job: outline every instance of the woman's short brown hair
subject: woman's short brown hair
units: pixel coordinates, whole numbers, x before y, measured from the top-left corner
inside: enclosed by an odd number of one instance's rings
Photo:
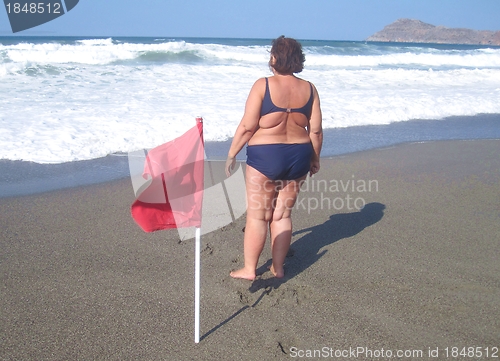
[[[296,40],[292,38],[285,38],[283,35],[272,41],[271,55],[271,59],[269,62],[269,66],[279,73],[284,74],[300,73],[304,67],[305,57],[303,53],[301,44]],[[272,59],[274,56],[274,63],[272,63]]]

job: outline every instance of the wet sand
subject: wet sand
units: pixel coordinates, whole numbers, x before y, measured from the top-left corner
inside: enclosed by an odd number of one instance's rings
[[[338,358],[342,352],[356,350],[357,359],[388,359],[389,351],[395,359],[399,349],[413,354],[403,359],[429,359],[429,352],[437,349],[440,359],[451,358],[452,347],[480,347],[491,354],[500,347],[500,187],[500,140],[416,142],[324,159],[320,173],[308,181],[293,214],[294,227],[293,242],[285,267],[286,277],[277,281],[267,270],[271,253],[268,246],[262,255],[257,279],[253,282],[229,278],[229,271],[242,266],[242,242],[245,217],[202,237],[201,342],[194,344],[194,239],[180,240],[175,230],[145,234],[132,220],[129,209],[134,198],[130,179],[27,196],[0,199],[1,340],[0,360],[72,360],[76,359],[115,360],[246,360]],[[222,162],[212,164],[213,173],[222,180]]]

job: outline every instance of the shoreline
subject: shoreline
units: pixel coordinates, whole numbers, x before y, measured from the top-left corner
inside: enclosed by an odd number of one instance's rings
[[[275,279],[266,268],[271,255],[268,242],[260,259],[257,279],[253,282],[231,279],[228,271],[242,266],[244,216],[202,237],[201,316],[201,343],[193,342],[193,279],[194,245],[191,239],[181,240],[176,230],[143,233],[130,217],[130,204],[135,200],[129,179],[27,196],[2,199],[0,203],[0,271],[2,282],[0,323],[3,327],[1,359],[191,359],[224,360],[288,359],[299,351],[328,349],[415,350],[414,359],[427,358],[429,350],[438,350],[439,359],[447,358],[445,348],[475,345],[483,350],[498,347],[498,331],[500,327],[500,268],[497,257],[499,250],[500,140],[411,143],[324,159],[321,171],[312,178],[317,186],[323,180],[377,180],[378,187],[366,192],[359,188],[347,188],[347,194],[365,198],[365,209],[333,209],[322,199],[345,196],[345,192],[329,188],[309,188],[300,194],[307,200],[319,199],[319,207],[294,209],[291,252],[286,261],[284,279]],[[214,173],[222,177],[221,163],[217,162]]]
[[[473,116],[456,116],[438,120],[414,120],[397,122],[386,125],[376,125],[329,129],[325,129],[322,155],[322,159],[364,151],[389,147],[407,143],[448,140],[500,139],[500,114],[481,114]],[[57,164],[43,164],[21,161],[0,160],[0,199],[4,198],[28,195],[75,187],[109,182],[129,177],[128,160],[126,154],[113,154],[102,158]],[[224,161],[231,143],[230,140],[222,142],[206,142],[205,149],[208,161]],[[245,160],[244,148],[236,158],[241,161]]]

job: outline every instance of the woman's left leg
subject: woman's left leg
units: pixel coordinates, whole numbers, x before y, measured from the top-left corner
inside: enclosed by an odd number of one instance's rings
[[[266,240],[267,234],[268,226],[273,214],[273,202],[276,192],[276,187],[274,181],[270,180],[264,175],[251,166],[247,165],[246,170],[247,217],[246,222],[244,238],[244,267],[229,274],[234,278],[241,278],[251,280],[255,279],[258,261]]]

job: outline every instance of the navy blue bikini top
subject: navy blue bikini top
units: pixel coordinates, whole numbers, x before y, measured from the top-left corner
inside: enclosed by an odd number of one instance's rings
[[[278,107],[272,102],[269,89],[268,78],[264,78],[266,79],[266,88],[264,97],[261,108],[261,114],[260,112],[261,117],[267,114],[275,112],[288,112],[286,113],[296,112],[304,114],[309,120],[312,111],[313,97],[313,91],[312,84],[310,84],[311,92],[310,97],[308,101],[303,107],[297,108],[284,108]]]

